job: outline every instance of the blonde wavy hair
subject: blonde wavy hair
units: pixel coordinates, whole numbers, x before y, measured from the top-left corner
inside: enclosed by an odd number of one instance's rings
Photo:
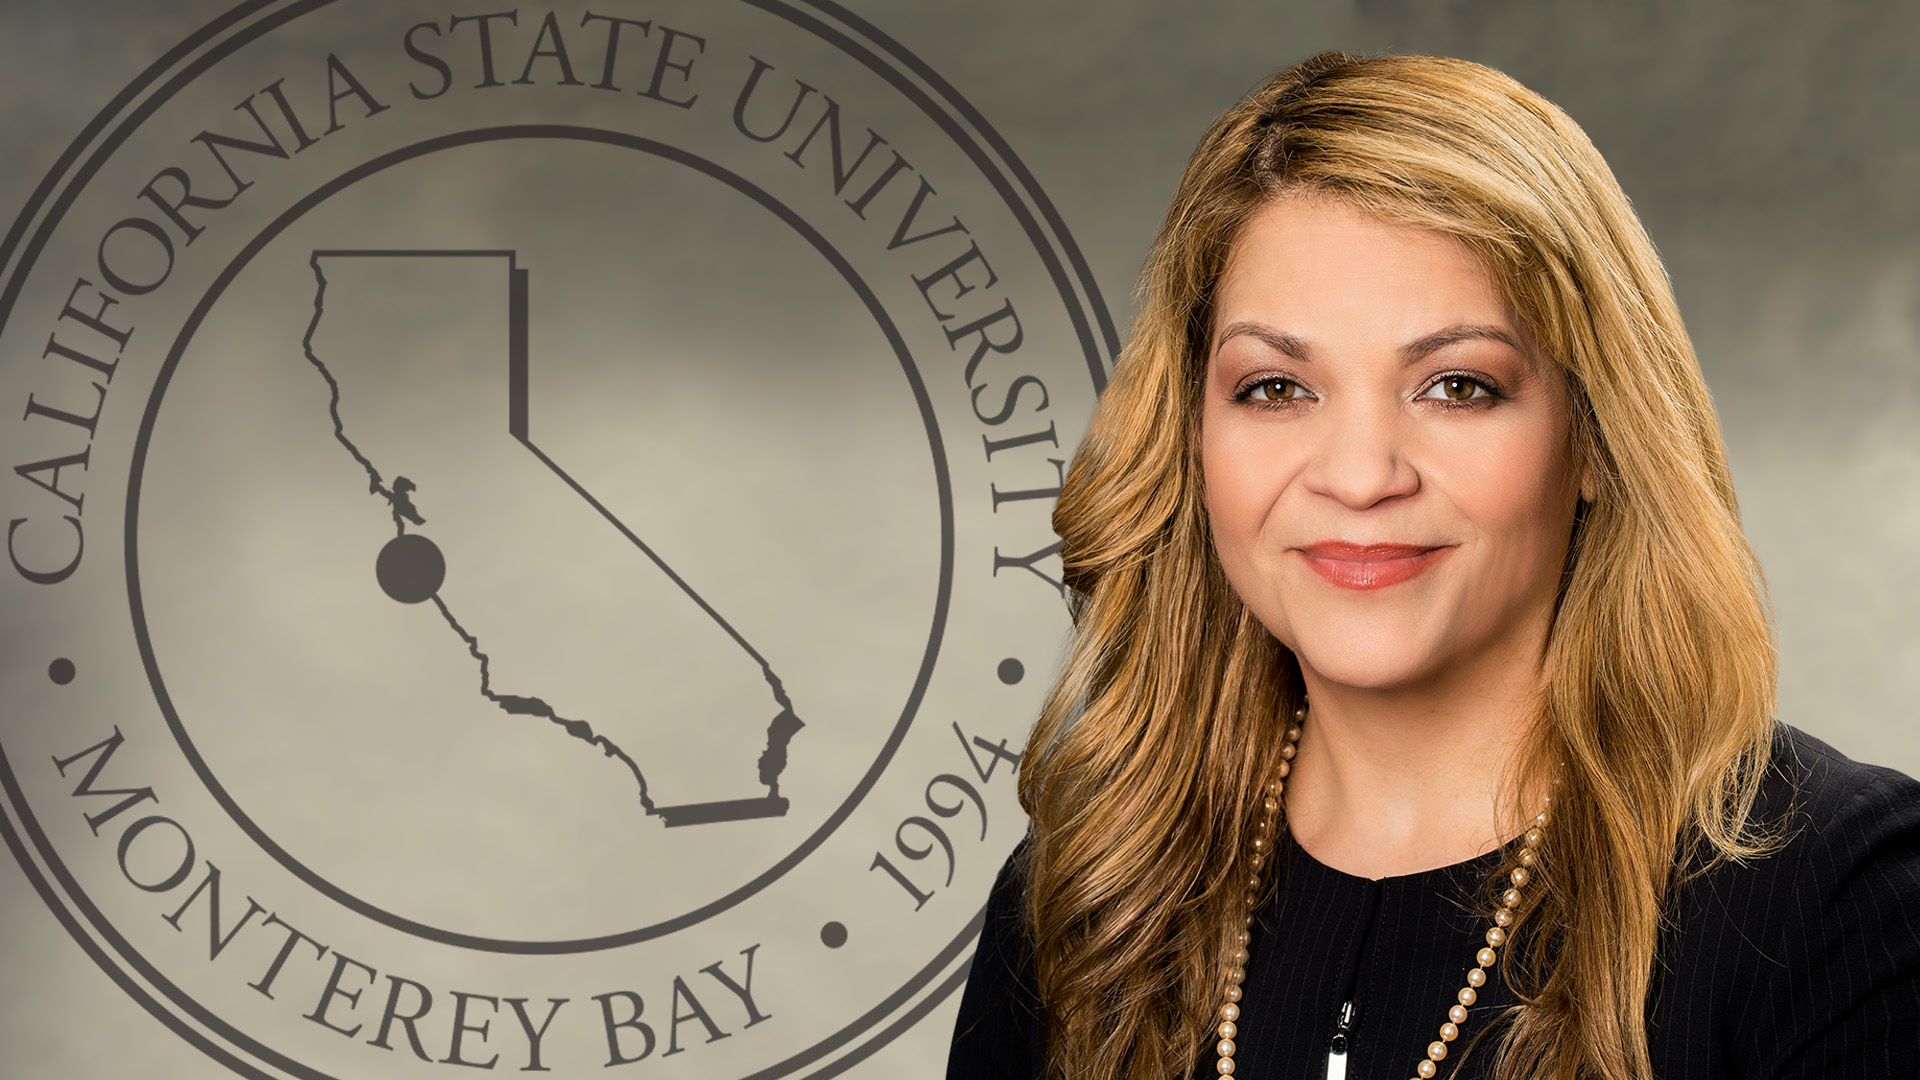
[[[1376,218],[1457,237],[1483,259],[1571,388],[1573,449],[1598,489],[1579,512],[1546,654],[1549,682],[1521,774],[1559,783],[1552,842],[1503,970],[1523,1002],[1504,1025],[1495,1068],[1504,1080],[1649,1077],[1645,1014],[1666,898],[1682,867],[1753,858],[1775,840],[1749,817],[1773,730],[1775,660],[1763,584],[1740,526],[1719,426],[1659,258],[1602,158],[1568,115],[1503,74],[1473,63],[1434,57],[1327,53],[1280,73],[1213,123],[1190,160],[1142,275],[1138,318],[1054,513],[1077,630],[1070,653],[1027,747],[1020,796],[1034,823],[1023,868],[1051,1075],[1078,1080],[1156,1080],[1185,1075],[1209,1041],[1223,982],[1226,929],[1238,926],[1254,803],[1277,763],[1282,721],[1303,697],[1298,662],[1247,610],[1226,581],[1211,544],[1196,446],[1214,294],[1237,234],[1256,209],[1294,192],[1339,199]]]

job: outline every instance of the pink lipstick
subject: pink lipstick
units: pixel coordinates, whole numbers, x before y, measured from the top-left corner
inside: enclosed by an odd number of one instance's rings
[[[1310,567],[1329,582],[1342,588],[1365,590],[1384,588],[1410,579],[1420,574],[1448,548],[1401,544],[1355,544],[1338,541],[1325,541],[1297,548]]]

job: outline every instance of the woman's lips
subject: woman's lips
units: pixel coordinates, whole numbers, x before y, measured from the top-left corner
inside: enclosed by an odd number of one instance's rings
[[[1425,570],[1448,547],[1401,544],[1357,544],[1328,541],[1297,548],[1310,567],[1330,583],[1343,588],[1362,590],[1383,588],[1411,579]]]

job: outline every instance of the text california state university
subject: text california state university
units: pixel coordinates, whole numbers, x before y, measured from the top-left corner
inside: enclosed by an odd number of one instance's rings
[[[1060,489],[1066,464],[1045,380],[1014,362],[1025,340],[1021,319],[984,250],[958,214],[941,214],[937,189],[884,135],[847,117],[836,99],[756,56],[743,71],[707,59],[708,37],[658,22],[584,13],[577,26],[564,25],[556,11],[515,10],[418,23],[397,34],[391,45],[408,75],[388,82],[358,73],[374,70],[365,57],[330,52],[307,68],[275,79],[186,140],[181,156],[128,195],[128,213],[103,230],[91,265],[79,269],[62,305],[50,312],[43,379],[24,404],[26,457],[12,471],[34,490],[7,526],[8,556],[15,571],[31,582],[55,585],[75,573],[85,555],[85,498],[93,437],[123,355],[137,332],[144,298],[162,293],[177,265],[194,256],[193,245],[278,166],[343,131],[461,94],[513,94],[518,87],[577,87],[580,94],[629,94],[640,108],[724,112],[733,131],[819,177],[911,281],[943,334],[967,393],[993,480],[976,496],[1020,535],[992,548],[991,576],[1024,571],[1064,597],[1063,585],[1039,566],[1059,551],[1045,516]],[[1034,512],[999,516],[1009,506]]]

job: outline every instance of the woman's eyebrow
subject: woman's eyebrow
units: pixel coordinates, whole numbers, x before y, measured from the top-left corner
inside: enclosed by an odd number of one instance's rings
[[[1250,336],[1279,352],[1301,362],[1311,362],[1310,349],[1306,342],[1296,336],[1282,332],[1262,323],[1243,321],[1229,325],[1221,331],[1215,346],[1215,352],[1228,341],[1237,336]]]
[[[1456,325],[1424,336],[1402,347],[1400,351],[1404,361],[1409,364],[1416,362],[1449,345],[1468,340],[1491,340],[1501,342],[1523,355],[1525,351],[1513,333],[1499,326],[1471,325]]]

